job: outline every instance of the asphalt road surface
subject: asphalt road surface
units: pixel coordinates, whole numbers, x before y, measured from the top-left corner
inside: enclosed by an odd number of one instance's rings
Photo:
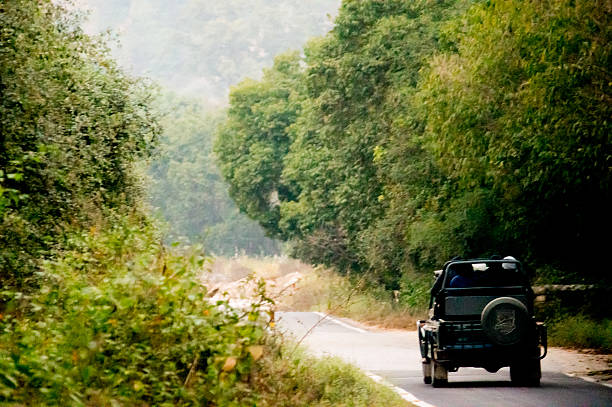
[[[494,374],[475,368],[460,368],[458,372],[450,373],[448,387],[435,389],[430,385],[424,385],[422,378],[420,356],[415,332],[369,330],[357,327],[352,321],[327,318],[320,322],[324,314],[311,312],[284,312],[278,314],[278,328],[299,341],[313,326],[317,325],[302,341],[315,355],[333,355],[348,361],[396,386],[396,390],[408,400],[420,406],[450,407],[545,406],[566,407],[589,406],[612,407],[612,388],[567,375],[561,372],[560,366],[554,362],[554,358],[545,358],[542,362],[542,379],[540,388],[511,387],[508,367]]]

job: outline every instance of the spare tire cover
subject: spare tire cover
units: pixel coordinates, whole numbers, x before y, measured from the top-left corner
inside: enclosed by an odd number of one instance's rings
[[[491,301],[485,306],[481,315],[481,321],[482,327],[485,333],[495,344],[505,346],[515,345],[524,340],[528,330],[528,312],[526,306],[520,301],[514,298],[508,297],[500,297]]]

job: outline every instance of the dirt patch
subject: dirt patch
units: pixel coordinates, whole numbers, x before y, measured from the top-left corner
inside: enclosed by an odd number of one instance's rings
[[[546,364],[554,367],[566,373],[571,375],[585,378],[591,381],[612,385],[612,354],[599,354],[592,350],[587,349],[583,350],[574,350],[554,347],[549,349],[549,353],[544,360]]]
[[[312,271],[312,267],[306,265],[297,260],[284,257],[263,258],[238,257],[234,258],[215,258],[210,271],[204,272],[200,277],[203,284],[207,286],[211,297],[215,299],[231,299],[239,304],[257,300],[260,280],[264,281],[266,295],[274,300],[281,307],[284,299],[295,294],[298,284],[308,273]]]

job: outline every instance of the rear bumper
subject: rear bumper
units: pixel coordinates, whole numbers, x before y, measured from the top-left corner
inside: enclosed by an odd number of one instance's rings
[[[523,360],[527,358],[539,358],[540,348],[526,347],[503,348],[495,347],[479,349],[449,349],[448,347],[441,349],[434,349],[434,359],[440,363],[451,365],[457,367],[482,367],[486,368],[495,367],[495,369],[509,366],[518,360]]]
[[[547,332],[545,324],[534,321],[532,333],[523,343],[512,346],[502,346],[493,344],[484,333],[479,321],[435,321],[431,324],[427,321],[417,321],[422,358],[427,359],[432,358],[437,361],[452,367],[484,367],[488,369],[496,369],[502,367],[509,366],[519,360],[525,360],[526,358],[541,359],[545,357],[547,352]]]

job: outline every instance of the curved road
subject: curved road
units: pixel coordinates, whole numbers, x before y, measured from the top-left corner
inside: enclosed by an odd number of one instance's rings
[[[315,355],[333,355],[348,361],[396,386],[406,399],[422,407],[479,407],[504,406],[539,407],[543,406],[566,407],[586,406],[593,407],[612,407],[612,388],[566,375],[552,357],[545,358],[542,363],[543,376],[540,388],[511,387],[507,367],[494,374],[475,368],[461,368],[457,373],[449,373],[449,384],[447,388],[435,389],[430,385],[425,385],[422,380],[420,356],[415,332],[366,330],[358,327],[349,321],[327,318],[320,322],[324,314],[311,312],[284,312],[278,314],[278,329],[299,340],[315,325],[303,342]]]

